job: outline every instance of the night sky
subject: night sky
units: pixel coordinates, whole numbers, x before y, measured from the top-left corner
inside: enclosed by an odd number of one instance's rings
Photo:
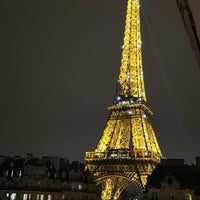
[[[44,155],[65,157],[70,160],[77,160],[84,161],[85,151],[93,151],[102,133],[109,113],[106,109],[112,102],[114,98],[121,57],[121,48],[123,41],[126,0],[45,0],[27,1],[17,0],[7,1],[0,1],[0,24],[1,28],[0,35],[0,89],[1,93],[0,104],[0,131],[1,135],[0,144],[0,154],[13,156],[18,155],[25,156],[27,152],[39,157]],[[184,28],[175,0],[162,1],[158,0],[142,0],[142,19],[143,65],[148,105],[154,113],[151,119],[159,143],[163,154],[168,158],[184,158],[187,163],[194,163],[194,156],[200,156],[200,89],[200,72]]]

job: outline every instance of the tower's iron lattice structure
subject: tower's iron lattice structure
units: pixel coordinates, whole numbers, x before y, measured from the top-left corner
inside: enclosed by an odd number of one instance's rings
[[[137,184],[141,189],[144,189],[146,184],[148,175],[151,174],[158,162],[159,163],[162,156],[155,134],[150,121],[151,111],[146,104],[146,98],[142,65],[141,39],[140,24],[140,9],[139,0],[128,0],[124,40],[120,70],[116,93],[113,105],[108,107],[110,114],[104,130],[95,151],[91,152],[86,152],[86,166],[95,177],[97,184],[102,184],[102,193],[101,198],[104,200],[117,200],[125,187],[130,184],[133,183]]]

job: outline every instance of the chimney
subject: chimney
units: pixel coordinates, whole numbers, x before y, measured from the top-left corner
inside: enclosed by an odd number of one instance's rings
[[[196,157],[196,166],[198,171],[200,171],[200,156]]]
[[[26,161],[32,158],[33,158],[33,154],[27,153],[26,156]]]

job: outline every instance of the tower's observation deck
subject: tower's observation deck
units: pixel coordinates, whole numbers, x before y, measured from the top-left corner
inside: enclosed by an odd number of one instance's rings
[[[139,0],[128,0],[127,12],[122,55],[120,70],[115,98],[113,103],[114,104],[108,107],[110,114],[104,130],[96,148],[94,152],[86,152],[86,167],[92,172],[96,179],[97,183],[101,183],[103,188],[102,197],[103,200],[111,200],[118,199],[121,192],[127,185],[133,182],[140,186],[143,190],[146,184],[147,176],[151,174],[157,163],[159,163],[162,156],[157,140],[150,121],[151,114],[153,114],[146,104],[146,98],[142,65],[142,60],[140,24],[140,9]]]

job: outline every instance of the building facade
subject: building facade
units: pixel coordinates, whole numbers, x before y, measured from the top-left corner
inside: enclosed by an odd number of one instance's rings
[[[19,156],[12,157],[0,156],[0,200],[65,200],[97,200],[96,191],[96,186],[94,182],[92,177],[88,171],[85,171],[85,166],[77,161],[70,163],[63,158],[55,157],[43,157],[40,159],[28,154],[26,158],[23,158]]]
[[[178,7],[180,11],[183,22],[191,44],[191,46],[196,57],[199,65],[200,67],[200,10],[199,12],[200,5],[200,1],[196,0],[176,0],[177,2]]]
[[[77,161],[70,162],[60,157],[43,157],[40,159],[28,154],[25,158],[18,156],[12,157],[0,156],[0,200],[95,200],[100,199],[101,189],[97,189],[92,175],[85,169],[85,165],[80,163]],[[143,194],[137,189],[123,191],[119,199],[120,200],[196,200],[200,200],[200,157],[196,157],[196,165],[189,165],[185,164],[183,159],[163,159],[151,175],[148,177],[146,190]]]
[[[186,164],[185,164],[183,159],[170,159],[162,160],[161,164],[157,166],[157,167],[150,177],[149,175],[147,186],[147,189],[144,195],[144,199],[147,200],[200,200],[200,157],[196,157],[196,165],[192,165],[190,166]]]

